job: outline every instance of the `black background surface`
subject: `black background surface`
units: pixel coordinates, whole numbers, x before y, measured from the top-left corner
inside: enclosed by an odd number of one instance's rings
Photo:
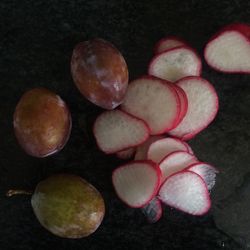
[[[84,99],[76,89],[71,78],[69,66],[72,50],[76,43],[90,38],[101,37],[110,41],[120,49],[128,64],[131,80],[146,73],[148,63],[151,57],[154,44],[162,37],[168,35],[180,36],[196,48],[201,55],[206,42],[212,34],[224,25],[233,22],[250,22],[250,1],[222,0],[208,1],[196,0],[178,1],[174,0],[160,1],[111,1],[36,0],[0,0],[0,246],[0,250],[19,249],[44,249],[150,249],[164,250],[181,249],[244,249],[247,244],[245,235],[231,230],[231,226],[224,230],[223,226],[216,227],[214,220],[214,211],[223,207],[225,202],[244,181],[250,170],[249,138],[250,75],[227,75],[215,72],[203,62],[203,77],[211,81],[218,92],[220,100],[220,109],[217,120],[194,139],[190,143],[198,158],[214,165],[221,171],[212,195],[213,207],[209,214],[200,218],[189,216],[177,211],[166,208],[162,219],[154,225],[149,225],[139,210],[128,208],[119,201],[115,195],[111,183],[111,171],[122,162],[111,156],[106,156],[97,149],[93,137],[91,127],[96,116],[102,110]],[[107,211],[103,223],[96,233],[85,239],[77,240],[62,239],[54,236],[42,228],[34,216],[28,196],[5,197],[4,193],[10,188],[34,189],[37,183],[51,174],[65,172],[78,174],[93,184],[104,196]],[[34,158],[25,154],[17,143],[13,133],[12,116],[16,105],[21,95],[27,90],[38,86],[44,86],[58,93],[68,104],[72,112],[73,124],[71,137],[67,145],[59,154],[43,159]],[[223,219],[230,221],[230,216]]]

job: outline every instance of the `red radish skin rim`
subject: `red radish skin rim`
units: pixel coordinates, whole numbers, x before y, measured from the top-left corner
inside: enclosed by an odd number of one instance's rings
[[[180,138],[173,135],[172,135],[169,137],[177,140],[178,140],[184,144],[187,150],[186,152],[192,155],[194,155],[194,152],[189,150],[193,150],[191,148],[186,141],[184,141]]]
[[[155,142],[157,142],[161,140],[164,140],[168,138],[174,139],[174,140],[178,141],[183,144],[183,147],[184,145],[187,151],[182,150],[178,150],[171,152],[165,156],[163,158],[158,164],[159,166],[165,158],[171,154],[178,152],[185,152],[190,154],[188,150],[188,148],[186,144],[185,143],[184,144],[182,140],[176,137],[167,137],[159,139],[156,141]],[[150,147],[154,142],[148,147],[148,148],[146,156],[148,160],[150,160],[149,157],[149,149]],[[191,155],[193,155],[192,153]]]
[[[188,152],[189,151],[178,150],[173,152],[172,152],[166,155],[158,164],[159,167],[163,161],[170,156],[175,154],[178,153],[183,152],[188,154],[193,157],[193,158],[197,160],[197,164],[198,162],[198,161],[197,157],[193,154]],[[161,181],[160,188],[164,182],[171,176],[175,174],[183,171],[187,168],[191,166],[191,163],[189,166],[170,175],[164,178],[164,176],[163,175],[160,166],[159,168],[161,172]],[[194,164],[196,164],[195,162]]]
[[[150,144],[146,145],[147,147],[144,146],[144,144],[142,144],[137,147],[136,146],[135,154],[135,160],[139,160],[139,159],[136,159],[136,155],[138,158],[138,153],[140,156],[140,158],[141,158],[141,155],[145,156],[141,159],[141,160],[143,160],[143,159],[145,160],[147,159],[147,155],[148,149],[152,143],[160,139],[167,138],[163,135],[157,135],[153,136],[150,136],[148,140],[149,140],[151,141],[148,143]],[[152,138],[153,137],[159,137],[158,139],[152,140],[152,139],[150,140],[150,138]],[[139,147],[142,146],[144,147],[143,150]],[[145,154],[140,153],[142,152]],[[147,141],[146,142],[147,144]]]
[[[177,85],[175,85],[180,96],[181,94],[182,96],[182,100],[184,100],[180,102],[184,102],[181,104],[182,108],[181,106],[180,117],[177,125],[178,127],[178,125],[184,118],[187,112],[188,108],[188,100],[186,95],[183,89]]]
[[[178,95],[175,89],[173,88],[172,83],[167,80],[162,79],[151,75],[144,75],[140,77],[131,82],[131,83],[137,80],[149,79],[150,80],[156,80],[166,87],[174,94],[176,100],[177,112],[175,119],[172,122],[172,126],[171,124],[170,128],[165,128],[155,134],[152,134],[152,131],[150,127],[147,123],[147,122],[142,119],[137,117],[137,116],[131,114],[131,116],[143,121],[148,125],[149,131],[149,136],[152,136],[161,135],[173,129],[178,121],[178,115],[180,111],[180,100]],[[122,111],[130,115],[130,113],[124,110],[122,106],[121,107],[121,111]]]
[[[174,83],[164,79],[162,79],[171,85],[175,90],[179,99],[180,106],[178,118],[175,124],[171,130],[177,127],[181,121],[182,121],[186,114],[188,109],[188,100],[186,95],[183,89]],[[182,101],[180,95],[182,95]],[[184,106],[184,110],[183,108]],[[166,132],[168,132],[167,130]]]
[[[211,207],[211,201],[208,189],[207,188],[205,181],[197,174],[191,171],[187,170],[182,170],[180,171],[175,173],[167,177],[167,178],[164,182],[159,189],[160,189],[165,182],[170,178],[175,175],[179,174],[180,173],[190,173],[194,174],[199,177],[206,191],[204,194],[207,202],[207,206],[205,210],[200,213],[194,215],[180,209],[175,206],[171,205],[171,206],[167,204],[163,201],[159,195],[157,197],[160,201],[166,205],[175,209],[182,212],[195,216],[202,216],[208,212]]]
[[[142,122],[147,130],[148,131],[147,135],[144,139],[143,141],[136,145],[131,146],[131,145],[120,150],[116,151],[103,151],[98,142],[96,135],[96,125],[97,121],[104,112],[109,112],[114,111],[116,110],[107,110],[100,114],[96,119],[93,126],[93,132],[97,146],[98,147],[100,151],[104,152],[105,154],[112,154],[116,153],[120,151],[126,150],[132,147],[135,147],[143,143],[149,138],[150,134],[150,129],[147,123],[143,120],[125,111],[121,110],[118,111],[122,112],[131,117]]]
[[[213,69],[222,73],[233,74],[250,74],[250,70],[248,71],[241,70],[229,71],[222,70],[222,69],[210,64],[208,61],[206,54],[206,50],[209,44],[218,37],[222,34],[228,31],[234,31],[240,33],[245,39],[248,44],[249,42],[249,47],[250,45],[250,33],[248,37],[240,28],[239,30],[239,26],[243,26],[244,28],[248,28],[250,32],[250,25],[249,27],[248,25],[241,23],[234,23],[223,27],[210,38],[206,45],[204,49],[204,58],[207,64]]]
[[[182,91],[183,92],[181,95],[184,93],[183,97],[185,94],[184,100],[186,97],[186,101],[187,103],[187,98],[184,91],[179,87],[172,82],[168,81],[169,80],[164,79],[154,76],[149,76],[152,77],[156,78],[164,82],[164,84],[168,84],[170,88],[171,87],[173,89],[176,94],[178,101],[178,114],[175,122],[174,123],[173,127],[170,130],[174,129],[180,122],[180,118],[182,111],[182,104],[183,106],[180,95],[179,93]],[[169,131],[169,129],[168,128],[167,131],[162,132],[164,133]],[[185,108],[186,110],[187,112],[187,107]],[[183,115],[183,118],[181,120],[185,117]],[[178,88],[178,89],[176,88],[177,86]],[[181,91],[179,91],[180,89]]]
[[[168,84],[171,85],[169,86],[173,88],[177,96],[179,105],[178,106],[178,114],[175,122],[173,126],[170,130],[174,129],[180,122],[180,118],[182,111],[182,103],[181,98],[179,92],[179,90],[177,90],[176,86],[171,82],[167,80],[163,79],[160,78],[160,79],[165,81],[167,85]],[[170,131],[168,130],[166,131],[164,132],[166,132]]]
[[[179,153],[182,152],[186,153],[190,155],[196,159],[198,160],[196,156],[194,154],[187,152],[189,151],[178,150],[173,152],[172,152],[165,156],[159,163],[159,165],[168,157],[173,154]],[[179,172],[183,171],[182,169],[181,171],[177,171]],[[189,164],[188,168],[190,166]],[[168,178],[167,176],[166,180]],[[165,183],[165,180],[164,181]]]
[[[174,93],[176,101],[177,101],[177,107],[178,113],[177,111],[176,117],[173,122],[173,124],[171,128],[165,129],[157,134],[153,134],[156,135],[160,135],[169,131],[176,127],[176,125],[177,123],[178,125],[179,115],[181,111],[181,103],[179,95],[177,92],[173,83],[169,81],[155,76],[149,75],[145,75],[141,77],[141,78],[153,80],[157,80],[161,82],[162,84],[166,86],[167,85],[169,89],[170,89],[172,93]]]
[[[159,57],[163,54],[174,51],[175,50],[177,50],[181,48],[184,48],[193,52],[197,58],[198,69],[197,70],[197,75],[200,76],[202,72],[202,63],[200,58],[197,52],[192,48],[186,45],[182,45],[184,46],[179,46],[174,48],[168,49],[162,52],[157,54],[154,56],[153,57],[150,62],[148,68],[148,74],[151,75],[150,73],[152,68],[155,63],[156,60],[157,62],[158,57]],[[176,80],[179,81],[184,78],[180,78],[182,79]]]
[[[164,37],[159,40],[155,45],[153,51],[154,54],[156,54],[154,55],[159,54],[158,51],[158,49],[161,45],[163,43],[167,40],[176,40],[178,42],[183,43],[183,46],[189,46],[187,42],[177,36],[166,36],[168,37]],[[161,52],[166,52],[164,51],[169,50],[167,49]],[[181,46],[181,45],[177,46],[174,48]]]
[[[134,208],[141,208],[144,206],[154,198],[158,192],[160,187],[161,173],[161,172],[158,165],[153,162],[149,160],[136,160],[122,165],[113,170],[112,174],[112,178],[113,188],[114,186],[114,173],[120,168],[122,168],[130,164],[138,163],[147,164],[155,170],[158,178],[153,192],[149,199],[143,204],[136,206],[132,206],[125,201],[124,200],[124,199],[120,197],[120,196],[117,192],[115,188],[114,189],[116,194],[119,199],[129,207]]]
[[[187,76],[175,82],[179,87],[182,87],[178,84],[184,80],[194,79],[198,79],[204,82],[211,90],[216,98],[216,104],[215,106],[216,108],[214,112],[210,117],[211,118],[207,120],[206,125],[190,133],[188,133],[184,135],[181,137],[179,137],[174,134],[172,136],[171,131],[169,131],[169,135],[172,137],[177,137],[182,140],[187,141],[185,140],[189,140],[193,138],[199,133],[203,130],[208,127],[215,118],[218,112],[219,108],[219,99],[216,91],[213,85],[208,81],[200,77],[196,76]]]

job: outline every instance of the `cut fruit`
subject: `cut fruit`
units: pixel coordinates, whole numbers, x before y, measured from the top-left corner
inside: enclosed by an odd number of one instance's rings
[[[146,160],[147,158],[147,154],[149,146],[154,142],[160,139],[166,138],[163,136],[150,136],[144,143],[140,145],[136,148],[135,159],[136,160]]]
[[[201,72],[202,65],[200,59],[194,50],[187,46],[181,46],[163,52],[155,56],[151,61],[149,65],[148,74],[173,82],[174,82],[184,77],[189,76],[200,76]]]
[[[176,138],[172,138],[168,137],[168,138],[161,139],[154,142],[149,146],[147,156],[148,159],[153,161],[157,163],[161,162],[161,160],[171,153],[175,152],[176,151],[187,151],[187,148],[185,144],[180,140]]]
[[[210,190],[214,187],[216,179],[216,175],[218,172],[218,170],[212,166],[206,163],[200,162],[190,165],[188,168],[185,169],[191,171],[201,176],[202,180],[203,179],[207,186],[208,190]]]
[[[187,112],[188,106],[188,100],[186,95],[182,88],[181,89],[178,85],[174,84],[173,84],[179,96],[180,102],[180,109],[179,118],[177,122],[176,126],[178,126],[178,124],[182,121],[185,116]]]
[[[250,26],[245,24],[233,24],[225,27],[212,37],[206,46],[204,52],[204,56],[206,61],[210,66],[216,70],[227,73],[250,73]]]
[[[198,77],[186,77],[175,83],[184,90],[188,99],[188,108],[187,112],[185,116],[178,126],[169,132],[170,135],[175,136],[183,140],[187,140],[192,138],[201,131],[209,125],[214,119],[218,111],[219,106],[218,97],[216,91],[212,85],[206,80],[202,78]]]
[[[184,151],[177,151],[175,152],[174,152],[165,157],[159,164],[160,169],[162,174],[162,182],[164,182],[166,178],[173,174],[182,170],[186,168],[192,164],[198,162],[197,158],[195,156]]]
[[[146,217],[148,222],[150,223],[154,223],[158,221],[162,216],[162,208],[161,201],[156,197],[155,197],[146,205],[142,208],[141,209],[143,213]]]
[[[191,154],[195,154],[194,153],[192,149],[188,143],[184,141],[181,141],[186,145],[187,149],[187,152]]]
[[[118,158],[126,160],[126,159],[130,159],[134,156],[135,152],[135,148],[131,148],[121,151],[117,152],[116,155]]]
[[[93,130],[94,130],[94,135],[96,139],[98,145],[101,150],[108,154],[115,153],[125,149],[139,145],[146,141],[149,136],[149,129],[145,122],[122,111],[118,110],[111,111],[107,111],[103,113],[96,119]]]
[[[175,90],[171,84],[167,84],[166,81],[160,79],[155,77],[145,76],[133,81],[129,84],[127,92],[123,104],[121,105],[121,109],[145,121],[149,126],[151,130],[151,135],[155,135],[163,133],[169,130],[175,126],[179,116],[180,108],[180,101],[178,96]]]
[[[183,41],[179,38],[174,36],[169,36],[164,38],[163,38],[157,42],[154,49],[154,53],[157,54],[162,53],[164,51],[178,47],[183,45],[187,46],[187,43]]]
[[[208,212],[211,206],[211,203],[208,191],[206,185],[200,176],[195,173],[188,171],[183,171],[175,174],[169,177],[160,188],[159,195],[160,200],[166,204],[177,209],[192,215],[202,215]]]
[[[112,178],[113,185],[118,196],[124,203],[131,207],[137,208],[145,206],[156,194],[159,187],[161,174],[158,166],[151,161],[134,161],[119,167],[113,171]]]

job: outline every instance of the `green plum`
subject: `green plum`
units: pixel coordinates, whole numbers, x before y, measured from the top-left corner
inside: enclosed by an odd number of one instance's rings
[[[59,174],[50,177],[40,182],[37,186],[32,196],[31,203],[35,214],[42,226],[55,235],[66,238],[80,238],[85,237],[95,232],[102,222],[105,212],[105,206],[104,201],[100,193],[89,183],[80,177],[78,176],[67,174]]]

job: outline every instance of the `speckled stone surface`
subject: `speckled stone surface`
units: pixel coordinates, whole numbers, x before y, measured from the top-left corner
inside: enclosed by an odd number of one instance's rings
[[[227,75],[215,72],[203,62],[203,76],[212,82],[218,92],[220,100],[220,110],[216,121],[207,129],[190,142],[198,158],[214,165],[220,170],[216,186],[212,193],[213,207],[209,214],[200,218],[189,216],[177,211],[166,208],[162,219],[154,225],[149,225],[139,210],[128,208],[117,199],[111,184],[111,171],[122,162],[111,156],[106,156],[97,149],[92,134],[91,127],[96,116],[102,110],[88,102],[78,92],[71,79],[69,65],[72,49],[77,42],[95,37],[102,37],[112,42],[122,51],[129,67],[131,80],[145,73],[152,54],[153,45],[165,35],[177,35],[186,40],[201,53],[207,40],[219,27],[232,22],[250,22],[250,2],[245,0],[223,0],[149,1],[111,1],[37,0],[0,0],[0,7],[0,226],[0,249],[5,250],[86,249],[154,249],[158,250],[189,249],[215,250],[219,249],[236,250],[250,248],[249,186],[250,182],[250,146],[249,142],[250,134],[250,75]],[[104,196],[107,212],[103,223],[96,233],[86,239],[76,240],[61,239],[52,235],[40,226],[33,213],[30,204],[30,198],[22,196],[7,198],[3,194],[10,188],[18,188],[33,189],[38,182],[51,174],[65,172],[78,174],[93,184]],[[39,86],[46,87],[58,93],[68,104],[72,112],[73,124],[72,135],[64,150],[53,156],[43,159],[37,159],[26,155],[17,144],[12,127],[12,117],[17,101],[26,90]]]

